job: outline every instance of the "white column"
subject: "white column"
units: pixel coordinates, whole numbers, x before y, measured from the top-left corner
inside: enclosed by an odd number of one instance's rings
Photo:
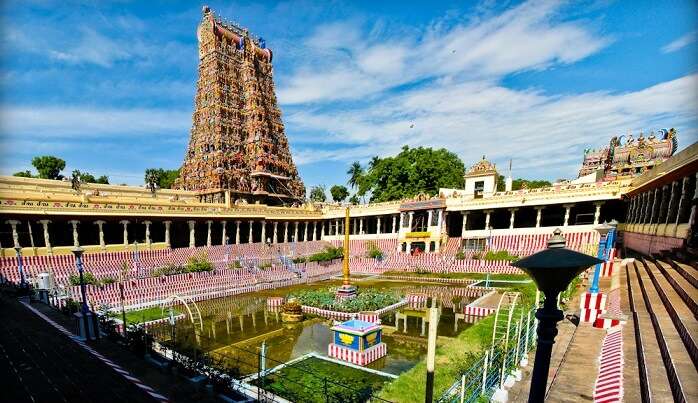
[[[147,220],[143,222],[145,226],[145,236],[146,246],[150,249],[152,245],[152,243],[150,235],[150,226],[152,223],[153,222]]]
[[[284,229],[283,242],[286,243],[288,242],[288,228],[289,222],[284,222]]]
[[[240,229],[241,221],[237,220],[235,222],[236,226],[235,239],[235,245],[240,244]]]
[[[361,216],[359,223],[359,234],[362,235],[364,234],[363,226],[364,222],[364,218],[362,217]]]
[[[408,232],[410,232],[412,231],[412,227],[413,221],[414,212],[409,212],[408,225]],[[409,245],[411,243],[408,243],[408,247]],[[409,249],[408,250],[409,252]]]
[[[196,245],[195,244],[195,227],[196,221],[192,220],[188,220],[190,221],[187,221],[189,228],[189,247],[193,249]]]
[[[485,220],[485,227],[484,229],[486,230],[490,228],[490,221],[492,210],[486,210],[485,213],[486,213]]]
[[[266,222],[267,221],[263,220],[261,222],[261,239],[262,243],[265,243],[266,241]]]
[[[123,225],[123,243],[124,245],[128,245],[128,224],[131,223],[127,220],[121,220],[119,223]]]
[[[396,233],[396,217],[394,214],[392,217],[392,233]]]
[[[227,222],[224,219],[222,222],[221,220],[222,230],[221,245],[225,245],[226,243],[227,234],[226,231]]]
[[[253,220],[249,220],[249,230],[248,243],[253,243]]]
[[[38,222],[42,225],[43,229],[43,233],[45,244],[46,250],[47,248],[47,253],[48,255],[52,255],[52,247],[50,242],[50,238],[48,230],[48,224],[52,221],[48,220],[44,219],[45,220],[39,220]]]
[[[165,242],[167,247],[170,248],[171,248],[170,236],[170,228],[172,221],[164,221],[165,229]]]
[[[467,229],[467,219],[469,212],[462,212],[463,219],[462,226],[461,237],[464,238],[465,238],[466,233]]]
[[[17,220],[6,220],[5,222],[11,226],[12,230],[13,243],[13,247],[16,248],[20,247],[19,239],[17,229],[17,224],[18,226],[21,222]]]
[[[563,226],[568,226],[569,224],[569,220],[571,212],[571,208],[575,205],[573,204],[567,204],[562,206],[566,207],[565,208],[565,213]]]
[[[277,243],[278,235],[278,222],[274,221],[276,222],[273,222],[273,236],[272,243],[276,244]]]
[[[438,210],[438,216],[437,225],[439,229],[441,229],[443,225],[444,219],[444,214],[443,210]],[[438,251],[438,247],[437,245],[437,249]]]
[[[322,238],[325,234],[325,221],[322,221],[321,223],[320,240],[322,240]]]
[[[304,237],[303,241],[307,241],[308,239],[308,235],[309,223],[310,222],[306,221],[304,227]]]
[[[381,218],[379,215],[377,218],[377,225],[376,234],[381,234]]]
[[[340,221],[338,218],[336,221],[335,231],[334,235],[336,236],[340,234]]]
[[[514,228],[515,220],[515,212],[519,209],[517,208],[511,208],[509,209],[510,213],[510,224],[509,229],[513,229]]]
[[[317,227],[317,223],[315,220],[313,223],[313,230],[311,240],[314,241],[316,240]]]
[[[537,212],[536,221],[536,228],[538,228],[541,226],[542,214],[543,207],[536,207]]]
[[[597,202],[593,204],[595,205],[594,221],[593,224],[598,226],[600,217],[601,211],[601,207],[603,204],[603,202]]]
[[[212,220],[208,220],[206,221],[207,227],[207,237],[206,246],[208,247],[212,246],[211,231],[211,227],[213,222]]]
[[[298,222],[294,222],[294,236],[293,238],[294,242],[298,242],[299,241],[298,236]]]
[[[74,247],[78,247],[80,246],[79,242],[78,225],[81,222],[77,220],[69,220],[71,221],[67,221],[72,225],[73,245]]]
[[[430,227],[432,222],[433,210],[428,210],[428,216],[427,227]]]

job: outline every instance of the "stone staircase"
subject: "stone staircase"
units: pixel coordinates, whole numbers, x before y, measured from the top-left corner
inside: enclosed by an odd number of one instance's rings
[[[695,262],[673,253],[651,257],[637,256],[634,262],[629,263],[621,274],[621,281],[627,285],[627,295],[622,296],[623,311],[631,313],[628,322],[633,326],[623,335],[626,348],[624,387],[626,401],[698,401],[698,349],[695,344],[698,339],[698,311],[696,303],[698,299],[698,274]]]

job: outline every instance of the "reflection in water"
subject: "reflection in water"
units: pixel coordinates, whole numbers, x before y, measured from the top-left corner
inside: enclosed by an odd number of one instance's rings
[[[257,354],[262,343],[266,342],[267,360],[266,366],[270,368],[311,352],[326,355],[331,336],[332,321],[321,318],[307,318],[304,322],[295,324],[281,323],[278,310],[266,307],[267,298],[271,296],[284,296],[293,291],[339,285],[339,281],[326,281],[307,285],[290,287],[205,301],[198,303],[203,317],[204,328],[199,346],[200,351],[207,352],[226,362],[226,366],[239,368],[243,373],[257,372]],[[414,283],[364,280],[358,283],[360,287],[384,290],[401,294],[418,293],[428,295],[428,300],[386,315],[381,318],[384,328],[384,341],[388,348],[388,356],[371,363],[369,367],[398,375],[415,365],[426,353],[426,335],[428,324],[425,319],[426,307],[434,301],[441,311],[437,334],[443,337],[454,337],[469,325],[455,318],[472,299],[465,297],[464,288],[444,285],[425,285]],[[186,320],[177,322],[175,342],[179,349],[186,350],[194,348],[197,344],[193,336],[193,326]],[[151,330],[161,340],[171,339],[171,329],[168,323]]]

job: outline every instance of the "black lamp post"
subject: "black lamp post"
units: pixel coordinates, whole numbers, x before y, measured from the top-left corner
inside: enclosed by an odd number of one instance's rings
[[[89,327],[88,312],[89,312],[86,300],[86,291],[85,287],[83,271],[84,271],[82,260],[82,256],[85,250],[78,246],[71,250],[75,256],[76,260],[76,265],[79,273],[81,296],[82,300],[81,309],[82,314],[85,328],[85,338],[89,340],[89,333],[90,335]]]
[[[537,332],[538,338],[528,403],[543,402],[545,398],[547,382],[553,344],[557,332],[556,323],[563,319],[563,312],[557,308],[556,302],[558,294],[566,289],[571,281],[587,268],[602,261],[596,258],[565,248],[565,239],[561,234],[561,229],[556,229],[553,236],[548,240],[548,248],[523,259],[517,261],[511,264],[520,268],[532,278],[540,291],[544,293],[545,297],[544,306],[536,311],[536,317],[539,321]]]

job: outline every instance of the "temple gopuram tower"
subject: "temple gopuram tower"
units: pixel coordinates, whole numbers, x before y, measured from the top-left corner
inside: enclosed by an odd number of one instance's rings
[[[221,20],[205,5],[202,20],[197,30],[199,50],[199,67],[193,124],[187,149],[176,188],[197,191],[202,201],[223,202],[229,193],[230,200],[260,201],[270,204],[287,204],[304,199],[305,189],[291,155],[275,93],[272,72],[272,51],[266,47],[263,39],[252,36],[247,30]]]

